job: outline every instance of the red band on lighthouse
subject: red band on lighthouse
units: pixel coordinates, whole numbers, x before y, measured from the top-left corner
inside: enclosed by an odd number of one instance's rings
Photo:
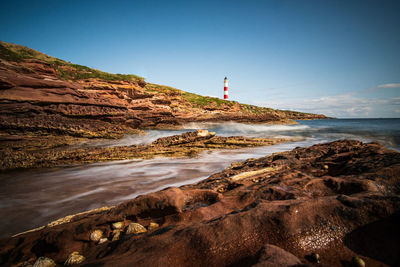
[[[228,81],[226,77],[225,76],[224,83],[224,99],[228,99]]]

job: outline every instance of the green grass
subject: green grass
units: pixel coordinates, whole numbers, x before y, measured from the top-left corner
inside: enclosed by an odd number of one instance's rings
[[[203,96],[187,92],[182,92],[182,97],[191,103],[198,107],[212,106],[215,105],[220,108],[223,105],[232,106],[237,102],[224,100],[217,98],[213,97]]]
[[[79,80],[83,79],[96,78],[108,81],[136,81],[140,86],[145,88],[149,92],[159,94],[165,94],[170,97],[179,99],[180,97],[184,100],[192,104],[193,107],[197,108],[214,107],[218,108],[223,107],[230,107],[240,105],[241,111],[245,113],[260,114],[267,113],[284,114],[295,117],[298,116],[300,117],[311,113],[306,113],[284,110],[276,110],[269,108],[259,107],[245,104],[241,104],[235,101],[228,101],[218,98],[198,95],[193,93],[186,92],[172,87],[161,85],[146,83],[144,78],[133,74],[112,74],[78,64],[74,64],[42,53],[24,46],[4,42],[0,41],[0,59],[8,61],[19,62],[29,59],[39,60],[47,63],[54,67],[61,79],[68,80]],[[33,71],[27,68],[26,71]]]
[[[180,90],[169,86],[155,84],[149,83],[147,83],[145,88],[146,88],[147,91],[160,93],[175,94],[180,94],[184,92]]]
[[[9,61],[20,62],[26,59],[35,59],[43,61],[51,65],[55,68],[59,75],[61,79],[68,80],[75,80],[93,78],[98,78],[103,80],[112,81],[124,80],[125,81],[136,81],[145,85],[144,78],[136,75],[130,74],[113,74],[105,72],[78,64],[74,64],[57,58],[52,57],[32,49],[28,48],[24,46],[7,43],[0,41],[0,59]]]

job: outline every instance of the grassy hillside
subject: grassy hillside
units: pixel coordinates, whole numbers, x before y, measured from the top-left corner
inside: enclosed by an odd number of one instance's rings
[[[0,41],[0,59],[7,61],[17,62],[36,61],[45,62],[54,68],[57,74],[60,79],[73,81],[91,78],[96,78],[105,81],[130,81],[135,82],[151,94],[157,94],[171,100],[170,106],[172,109],[184,106],[190,105],[190,108],[210,110],[219,110],[235,112],[243,114],[256,115],[269,114],[287,119],[310,119],[319,117],[312,114],[292,111],[285,111],[245,104],[241,104],[235,101],[229,101],[218,98],[198,95],[193,93],[186,92],[172,87],[161,85],[146,83],[144,78],[133,74],[113,74],[94,69],[81,65],[71,63],[42,53],[24,46],[4,42]]]
[[[66,80],[75,80],[91,78],[98,78],[103,80],[112,81],[122,80],[131,81],[135,81],[144,82],[144,78],[136,75],[130,74],[113,74],[105,72],[78,64],[74,64],[54,57],[49,56],[40,52],[29,48],[24,46],[7,43],[0,41],[0,58],[9,61],[20,62],[27,59],[34,59],[43,61],[49,64],[55,68],[58,73],[60,78]]]
[[[173,98],[174,96],[179,99],[184,101],[190,103],[192,108],[204,109],[208,109],[212,108],[217,109],[227,109],[234,108],[238,111],[248,114],[262,114],[266,113],[273,114],[281,114],[285,116],[289,116],[295,119],[299,117],[303,117],[312,114],[302,112],[283,110],[278,110],[270,108],[264,107],[259,107],[254,105],[244,104],[240,103],[236,101],[226,100],[219,98],[214,97],[204,96],[180,90],[172,87],[161,85],[147,83],[145,87],[148,92],[159,94],[168,95]]]

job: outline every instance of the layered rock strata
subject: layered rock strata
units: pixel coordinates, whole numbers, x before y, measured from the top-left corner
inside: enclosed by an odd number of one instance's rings
[[[33,145],[29,150],[27,145],[20,147],[21,140],[4,142],[4,145],[0,145],[0,171],[22,168],[28,168],[49,167],[59,165],[76,164],[96,162],[116,160],[135,159],[146,159],[153,158],[157,156],[170,157],[196,157],[200,152],[205,150],[226,149],[236,149],[248,147],[267,146],[287,142],[295,139],[275,138],[247,138],[239,136],[225,137],[217,136],[213,133],[206,130],[199,130],[195,132],[189,132],[178,135],[160,138],[148,145],[117,146],[115,147],[79,147],[73,148],[66,146],[62,143],[58,146],[51,142],[49,147],[42,143],[43,147],[39,148]]]
[[[270,156],[237,163],[197,184],[167,189],[138,197],[114,207],[69,217],[36,231],[24,233],[0,242],[0,264],[7,265],[36,261],[39,257],[47,257],[60,264],[64,263],[71,253],[75,251],[86,258],[81,266],[269,266],[289,266],[295,264],[308,264],[322,266],[351,266],[356,262],[365,262],[366,266],[398,266],[400,262],[399,240],[400,204],[400,153],[385,148],[377,143],[364,144],[358,141],[343,140],[330,143],[316,145],[306,148],[297,148],[289,152],[277,153]],[[141,233],[127,233],[127,227],[133,223],[143,226]],[[112,242],[115,222],[122,225],[118,239]],[[101,231],[101,242],[90,240],[91,232]],[[149,227],[155,224],[159,227]]]
[[[224,101],[217,98],[205,97],[189,93],[174,88],[144,82],[143,78],[133,75],[112,74],[70,63],[22,46],[6,43],[0,41],[0,133],[15,134],[34,133],[38,134],[65,135],[90,138],[117,138],[127,133],[135,132],[139,129],[156,128],[170,128],[179,127],[188,122],[209,121],[234,121],[252,123],[290,123],[294,119],[313,119],[326,118],[325,116],[291,111],[282,111],[241,104],[234,101]]]

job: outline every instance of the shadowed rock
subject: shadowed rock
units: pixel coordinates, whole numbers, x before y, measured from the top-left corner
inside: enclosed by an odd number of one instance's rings
[[[297,148],[291,151],[233,164],[228,168],[196,184],[170,188],[138,197],[112,208],[79,214],[57,224],[0,241],[0,265],[15,264],[44,256],[51,258],[57,263],[62,264],[72,251],[79,251],[86,258],[84,263],[90,265],[113,266],[117,263],[124,266],[239,266],[278,264],[310,264],[308,255],[318,255],[321,266],[338,266],[352,262],[353,257],[361,257],[367,266],[386,264],[398,264],[398,246],[397,215],[400,211],[400,199],[398,192],[400,181],[400,153],[385,148],[377,143],[365,144],[358,141],[343,140],[314,146],[307,148]],[[104,238],[113,239],[113,223],[123,221],[125,226],[136,222],[149,230],[152,223],[160,225],[157,229],[136,235],[121,232],[118,240],[98,244],[89,240],[92,230],[102,230]]]

